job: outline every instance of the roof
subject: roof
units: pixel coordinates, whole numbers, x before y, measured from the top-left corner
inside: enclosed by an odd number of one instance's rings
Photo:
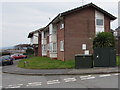
[[[92,3],[88,3],[90,4],[87,4],[83,6],[76,8],[75,8],[71,10],[65,11],[67,12],[60,13],[48,24],[45,28],[47,27],[53,22],[57,19],[59,19],[59,18],[67,15],[77,11],[82,10],[86,8],[92,7],[95,8],[95,9],[109,17],[110,17],[111,20],[115,20],[116,18],[116,17],[106,11]]]
[[[115,20],[116,18],[116,17],[106,11],[92,3],[87,4],[85,5],[74,9],[61,13],[61,16],[67,15],[76,11],[84,9],[90,7],[92,7],[104,14],[108,16],[108,18],[109,16],[111,20]]]
[[[19,44],[17,45],[13,46],[15,47],[30,47],[32,45],[28,44]]]
[[[29,33],[28,38],[34,37],[33,36],[33,34],[37,32],[41,32],[44,28],[45,27],[41,28],[37,30],[33,31]]]
[[[119,30],[120,32],[120,26],[116,29],[114,30],[118,31]]]

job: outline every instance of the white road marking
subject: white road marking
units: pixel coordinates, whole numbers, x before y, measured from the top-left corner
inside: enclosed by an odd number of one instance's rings
[[[24,84],[16,84],[22,86]]]
[[[15,84],[17,85],[13,84],[15,85],[7,85],[9,86],[5,88],[19,88],[24,84]]]
[[[53,84],[60,83],[60,81],[58,80],[53,80],[51,81],[47,81],[47,84]]]
[[[12,85],[7,85],[10,86],[14,86]]]
[[[84,78],[91,77],[91,75],[86,75],[88,76],[80,76],[80,78]]]
[[[64,81],[67,82],[76,81],[76,78],[65,78]]]
[[[42,82],[31,82],[33,83],[28,83],[28,85],[26,85],[27,87],[30,86],[38,86],[42,85]]]
[[[112,74],[115,75],[119,75],[119,73],[115,73],[117,74]]]
[[[99,75],[99,77],[107,77],[112,75],[110,74],[107,74],[103,75]]]
[[[86,75],[88,76],[80,76],[81,81],[82,80],[92,79],[96,78],[95,77],[91,75]]]
[[[81,78],[81,80],[93,79],[96,77],[93,76],[91,77],[89,77]]]
[[[4,87],[7,88],[20,88],[20,86],[7,86],[9,87]]]
[[[7,85],[10,86],[22,86],[24,84],[17,84],[15,85]]]

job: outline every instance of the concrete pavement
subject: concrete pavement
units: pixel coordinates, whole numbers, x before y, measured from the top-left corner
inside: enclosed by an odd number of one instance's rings
[[[114,67],[104,68],[106,67],[102,68],[104,67],[100,68],[101,67],[97,68],[99,67],[87,69],[38,69],[40,70],[32,69],[27,69],[19,68],[16,66],[18,62],[17,59],[14,63],[14,65],[11,65],[5,66],[2,68],[2,72],[5,73],[13,74],[24,75],[79,75],[94,74],[103,74],[116,73],[120,73],[120,71],[119,67]]]

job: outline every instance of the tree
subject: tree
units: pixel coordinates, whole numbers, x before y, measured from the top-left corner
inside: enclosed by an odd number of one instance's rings
[[[115,47],[115,39],[112,33],[108,32],[100,32],[102,33],[98,33],[94,39],[93,42],[93,48],[104,48]]]

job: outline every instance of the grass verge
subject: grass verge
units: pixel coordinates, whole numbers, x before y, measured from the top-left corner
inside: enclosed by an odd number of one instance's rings
[[[18,66],[18,67],[22,68],[31,69],[68,69],[76,67],[75,66],[75,61],[73,60],[66,61],[56,60],[51,59],[47,57],[28,57],[30,58],[19,61]],[[117,56],[116,60],[117,58],[117,66],[120,66],[120,56]],[[25,61],[30,62],[25,65],[24,64]]]
[[[33,57],[31,58],[30,58],[19,61],[18,66],[18,67],[22,68],[31,69],[65,69],[74,68],[75,64],[75,61],[73,60],[66,61],[54,60],[47,57]],[[24,61],[30,62],[28,63],[25,65],[24,66]]]
[[[117,65],[120,66],[120,56],[117,56]]]

